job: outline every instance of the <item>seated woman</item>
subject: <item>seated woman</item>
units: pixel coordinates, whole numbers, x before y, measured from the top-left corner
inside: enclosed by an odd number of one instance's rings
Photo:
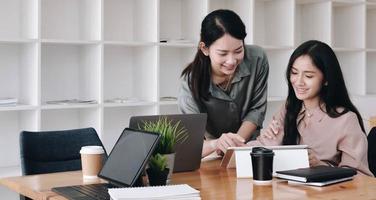
[[[260,136],[254,141],[247,143],[252,146],[285,145],[306,144],[309,148],[309,162],[311,166],[321,165],[342,166],[354,168],[364,174],[373,176],[368,167],[367,152],[368,144],[361,116],[349,97],[339,63],[335,54],[331,48],[326,44],[319,41],[311,40],[300,45],[292,54],[289,61],[286,73],[288,84],[288,96],[285,104],[278,113],[274,115],[273,120],[266,129],[262,130]]]

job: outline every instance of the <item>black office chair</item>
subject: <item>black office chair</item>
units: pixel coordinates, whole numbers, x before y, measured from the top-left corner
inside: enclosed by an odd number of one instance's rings
[[[372,173],[376,176],[376,127],[373,127],[369,133],[367,138],[368,140],[368,156],[369,168]]]
[[[95,145],[104,147],[94,128],[83,128],[81,129],[67,130],[34,132],[22,131],[20,137],[20,144],[21,166],[23,175],[31,175],[35,174],[59,172],[68,171],[79,170],[81,169],[80,150],[82,146]],[[105,149],[105,159],[107,159],[107,153]]]

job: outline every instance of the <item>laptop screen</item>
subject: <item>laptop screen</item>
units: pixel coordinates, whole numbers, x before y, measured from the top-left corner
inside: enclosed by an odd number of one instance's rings
[[[100,173],[99,172],[99,177],[103,178],[121,185],[128,186],[133,186],[139,176],[144,168],[154,150],[159,139],[159,134],[125,128],[112,150],[109,156]]]
[[[179,123],[178,129],[182,128],[186,130],[188,134],[188,138],[184,142],[180,143],[178,142],[175,147],[175,152],[176,152],[173,172],[183,172],[195,170],[199,168],[201,163],[201,157],[205,131],[207,116],[205,113],[201,113],[197,114],[183,114],[161,115],[137,116],[132,116],[130,119],[129,127],[135,129],[142,127],[143,123],[148,122],[156,122],[162,118],[166,118],[174,124]]]

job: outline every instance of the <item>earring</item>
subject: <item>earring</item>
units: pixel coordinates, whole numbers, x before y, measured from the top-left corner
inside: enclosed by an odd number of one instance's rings
[[[324,86],[328,86],[328,82],[326,82],[325,81]]]

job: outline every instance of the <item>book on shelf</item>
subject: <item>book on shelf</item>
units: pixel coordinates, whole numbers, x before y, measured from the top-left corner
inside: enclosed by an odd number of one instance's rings
[[[46,101],[46,104],[54,104],[59,105],[76,104],[95,104],[99,103],[95,100],[88,100],[72,99],[67,99],[63,100],[60,100]]]
[[[275,175],[279,178],[295,181],[308,183],[306,182],[323,182],[352,177],[357,173],[355,169],[349,168],[336,167],[326,166],[316,166],[314,167],[302,168],[291,170],[277,171]]]
[[[0,98],[0,106],[11,106],[15,105],[13,106],[17,105],[18,101],[18,99],[16,98]]]
[[[188,200],[199,200],[201,199],[199,191],[193,188],[186,184],[181,184],[177,185],[156,186],[144,187],[140,187],[118,188],[111,188],[107,191],[110,195],[111,199],[118,200],[137,199],[141,200],[142,199],[146,199],[150,200],[157,199],[166,200],[171,199]]]

